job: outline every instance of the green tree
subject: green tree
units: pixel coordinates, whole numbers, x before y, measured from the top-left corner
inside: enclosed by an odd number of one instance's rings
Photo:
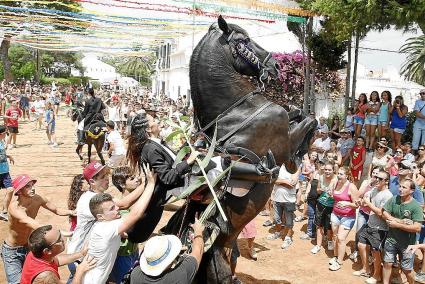
[[[153,54],[142,57],[138,57],[134,56],[130,57],[103,57],[102,59],[104,62],[113,66],[116,68],[117,72],[125,76],[131,77],[138,81],[141,85],[145,86],[149,86],[151,83],[151,77],[155,60],[155,58]]]
[[[8,53],[8,57],[11,62],[11,71],[14,78],[19,79],[23,79],[28,80],[32,78],[35,74],[35,65],[33,53],[29,48],[21,46],[22,45],[13,44],[10,48]]]
[[[405,44],[401,47],[400,52],[407,53],[406,62],[402,65],[401,73],[406,76],[407,79],[423,85],[425,84],[425,35],[421,35],[421,36],[413,38],[408,39]]]
[[[8,56],[11,45],[10,43],[12,38],[17,35],[24,30],[24,27],[18,23],[8,22],[1,22],[1,26],[6,27],[4,30],[4,35],[0,45],[0,58],[2,62],[3,68],[4,77],[7,82],[13,80],[12,64]],[[44,9],[54,9],[67,12],[75,12],[79,10],[80,5],[78,2],[70,0],[63,1],[53,1],[49,2],[45,1],[44,2],[32,1],[0,1],[0,5],[5,6],[21,8]],[[49,23],[50,27],[54,29],[65,30],[71,27],[72,25],[67,26],[66,21],[72,21],[72,19],[67,18],[63,18],[62,22],[65,21],[65,24],[56,25],[55,23]],[[5,13],[10,12],[9,10],[4,8],[0,8],[0,13]],[[41,12],[36,14],[44,14]]]

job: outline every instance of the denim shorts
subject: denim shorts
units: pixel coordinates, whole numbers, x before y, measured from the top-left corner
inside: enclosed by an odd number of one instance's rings
[[[12,185],[12,181],[11,177],[9,173],[2,173],[4,174],[0,174],[0,188],[9,188],[13,187]]]
[[[378,117],[377,115],[373,115],[369,114],[370,115],[367,115],[364,123],[367,125],[378,125]]]
[[[399,255],[400,262],[402,270],[412,270],[413,268],[414,262],[414,258],[415,254],[411,252],[406,252],[406,248],[401,248],[398,244],[394,244],[390,241],[388,239],[385,241],[384,248],[384,252],[383,261],[387,263],[395,263],[396,261],[397,255]]]
[[[333,213],[331,215],[331,224],[333,225],[342,226],[347,229],[352,229],[354,225],[355,221],[355,217],[348,217],[338,216]]]
[[[364,123],[364,118],[358,117],[360,116],[355,115],[353,121],[354,124],[358,124],[363,125]]]
[[[7,283],[12,284],[19,284],[21,279],[21,275],[25,259],[28,252],[27,248],[22,246],[12,247],[4,242],[1,248],[1,256],[3,260],[4,268],[6,276]]]
[[[405,129],[395,128],[390,128],[395,132],[401,134],[403,134],[405,131]]]
[[[384,121],[380,121],[379,120],[378,125],[387,126],[388,126],[388,121],[386,120]]]
[[[295,209],[295,203],[277,202],[274,201],[273,203],[274,219],[276,224],[282,224],[282,216],[284,212],[285,218],[285,222],[284,226],[288,228],[293,228],[295,215],[294,213]]]

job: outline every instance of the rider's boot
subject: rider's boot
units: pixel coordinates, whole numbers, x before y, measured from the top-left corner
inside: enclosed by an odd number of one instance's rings
[[[260,163],[256,164],[252,164],[235,161],[231,162],[232,167],[231,172],[231,178],[236,179],[252,181],[264,183],[268,183],[277,178],[280,168],[276,164],[273,154],[269,151],[266,156],[262,157]],[[224,160],[224,168],[230,167],[230,161],[225,159]]]

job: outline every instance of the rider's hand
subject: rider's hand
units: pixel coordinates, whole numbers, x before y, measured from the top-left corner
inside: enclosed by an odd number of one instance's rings
[[[188,159],[187,158],[187,163],[190,165],[192,165],[195,161],[198,156],[199,156],[200,152],[196,151],[195,151],[191,152],[191,153]]]
[[[203,232],[205,228],[203,224],[195,217],[195,221],[194,224],[190,224],[190,225],[192,228],[194,232],[194,236],[201,235],[202,235]]]
[[[146,177],[148,184],[154,184],[156,183],[157,175],[152,168],[152,170],[151,170],[148,164],[143,164],[143,170],[146,176]]]

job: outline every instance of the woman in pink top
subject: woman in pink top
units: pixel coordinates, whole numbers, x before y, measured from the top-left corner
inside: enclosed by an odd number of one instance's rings
[[[331,215],[331,223],[334,236],[334,256],[329,263],[330,264],[329,268],[332,272],[338,270],[341,268],[346,248],[346,239],[355,222],[357,203],[359,193],[356,186],[350,181],[351,170],[347,167],[342,167],[338,170],[337,177],[338,181],[333,192],[334,204],[333,211]]]

